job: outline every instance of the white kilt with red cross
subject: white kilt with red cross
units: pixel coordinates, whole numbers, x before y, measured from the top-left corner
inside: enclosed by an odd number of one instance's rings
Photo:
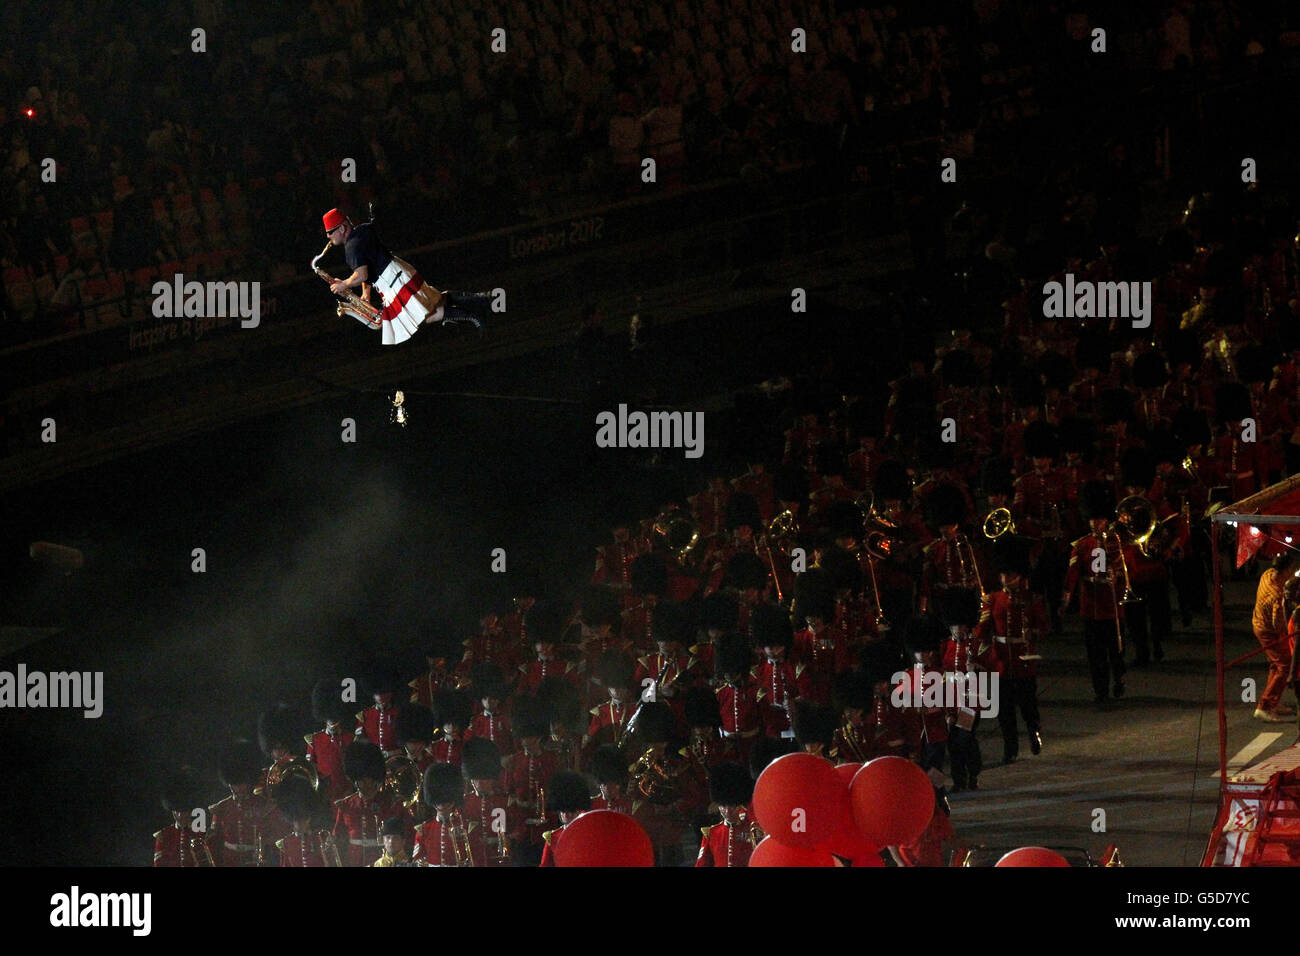
[[[382,298],[382,341],[384,345],[398,344],[412,337],[424,321],[439,322],[443,316],[440,292],[425,283],[419,273],[404,260],[394,257],[372,286]]]

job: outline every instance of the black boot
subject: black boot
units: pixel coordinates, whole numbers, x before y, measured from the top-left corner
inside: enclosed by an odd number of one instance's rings
[[[444,323],[451,324],[462,322],[471,324],[482,334],[486,316],[490,309],[492,293],[488,292],[467,293],[449,291],[444,294]]]

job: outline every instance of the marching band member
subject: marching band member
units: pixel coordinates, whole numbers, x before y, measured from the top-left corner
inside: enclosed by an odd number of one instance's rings
[[[208,846],[205,832],[194,830],[195,810],[203,806],[201,790],[187,779],[176,777],[168,782],[161,796],[161,804],[172,816],[172,824],[153,834],[154,840],[153,867],[177,867],[216,866]]]
[[[467,692],[460,690],[444,690],[436,697],[434,712],[442,733],[433,743],[431,750],[435,762],[450,764],[459,768],[461,764],[465,730],[472,719],[473,703]]]
[[[1126,672],[1123,655],[1123,606],[1119,602],[1123,563],[1121,543],[1116,533],[1108,530],[1115,507],[1114,493],[1108,483],[1100,481],[1086,483],[1081,496],[1081,505],[1092,531],[1073,543],[1061,606],[1064,614],[1077,587],[1079,595],[1079,612],[1083,622],[1087,655],[1097,702],[1104,705],[1108,699],[1108,675],[1113,682],[1113,691],[1116,698],[1122,697],[1125,691],[1124,677]]]
[[[552,752],[544,748],[543,741],[549,734],[549,716],[543,703],[533,696],[517,697],[513,706],[514,730],[521,749],[509,757],[507,773],[507,791],[511,804],[524,818],[524,845],[520,847],[521,852],[530,846],[534,852],[533,859],[540,853],[542,837],[554,809],[550,804],[545,782],[559,769],[558,757]]]
[[[401,747],[396,735],[396,720],[401,710],[401,706],[395,703],[395,692],[400,684],[400,679],[392,668],[384,667],[371,674],[370,686],[373,696],[373,704],[356,714],[357,725],[354,732],[357,739],[365,739],[378,746],[385,757],[400,752]]]
[[[342,247],[347,264],[352,271],[347,277],[330,281],[330,290],[337,294],[372,287],[381,297],[383,305],[376,322],[367,322],[369,327],[381,329],[383,345],[398,344],[407,340],[426,322],[456,323],[466,322],[481,330],[491,293],[441,292],[425,283],[418,271],[405,261],[395,256],[381,244],[371,223],[354,224],[337,208],[327,212],[322,218],[325,233],[331,245]]]
[[[307,761],[315,765],[320,783],[332,802],[346,797],[353,789],[351,782],[347,780],[343,767],[343,752],[355,738],[355,734],[342,730],[349,710],[340,697],[338,684],[330,681],[320,681],[312,689],[312,712],[316,720],[324,722],[324,729],[305,736]]]
[[[261,758],[257,746],[246,740],[233,745],[223,754],[219,767],[221,782],[230,789],[230,795],[209,808],[209,847],[213,849],[216,863],[221,866],[259,866],[266,864],[267,854],[280,834],[278,816],[267,795],[253,792],[254,787],[262,778]]]
[[[476,865],[501,867],[511,865],[511,846],[518,837],[522,822],[509,806],[509,798],[505,792],[501,753],[493,742],[484,737],[477,737],[466,742],[461,770],[471,786],[471,793],[465,800],[464,811],[472,858]]]
[[[358,740],[349,745],[344,754],[345,773],[354,783],[356,792],[334,803],[335,817],[332,837],[340,843],[345,837],[348,842],[346,865],[358,867],[372,865],[382,854],[381,826],[384,820],[394,817],[401,818],[409,836],[412,827],[409,815],[398,796],[385,788],[386,774],[383,754],[374,743]]]
[[[625,745],[630,721],[638,702],[634,689],[637,685],[633,678],[635,663],[624,654],[614,649],[603,654],[596,668],[597,678],[608,694],[608,699],[590,709],[591,718],[583,742],[584,752],[588,753],[602,745],[613,744],[621,748]]]
[[[484,662],[476,666],[474,672],[474,697],[480,704],[482,709],[471,721],[464,734],[467,741],[476,737],[484,737],[492,741],[505,753],[513,752],[514,744],[511,736],[509,719],[503,711],[502,705],[507,695],[506,683],[500,668],[493,664]]]
[[[754,849],[764,836],[750,808],[755,782],[743,764],[726,760],[709,769],[709,795],[722,817],[721,823],[702,828],[703,837],[695,867],[746,867]]]
[[[741,756],[747,758],[749,750],[761,733],[762,728],[757,697],[758,687],[751,673],[752,653],[750,642],[735,632],[721,635],[718,641],[715,663],[718,686],[715,693],[718,703],[721,725],[720,731],[723,738],[733,744]]]
[[[421,773],[436,760],[432,747],[432,742],[435,731],[435,720],[432,712],[426,708],[415,705],[408,705],[402,708],[397,720],[395,732],[397,740],[402,748],[401,754],[414,762]]]
[[[408,828],[400,818],[393,817],[384,821],[380,831],[383,844],[383,854],[370,866],[377,867],[402,867],[416,865],[408,855],[409,837]]]
[[[626,757],[616,748],[610,745],[606,745],[596,748],[592,755],[589,771],[595,778],[600,790],[599,796],[592,800],[591,810],[607,809],[633,816],[636,811],[634,804],[627,792],[629,773]]]
[[[764,604],[755,609],[752,627],[754,647],[763,654],[763,659],[753,673],[758,687],[759,712],[764,734],[770,737],[780,737],[793,740],[794,734],[791,722],[794,701],[810,691],[810,683],[803,666],[787,659],[793,643],[793,633],[788,615],[784,608],[778,605]]]
[[[949,631],[949,638],[943,647],[942,662],[946,681],[961,681],[962,686],[970,687],[969,675],[984,671],[993,672],[999,667],[992,640],[978,641],[974,633],[981,619],[982,605],[979,594],[974,589],[955,588],[939,593],[937,607],[940,618]],[[978,789],[978,776],[984,767],[977,732],[980,719],[980,702],[958,699],[954,707],[949,735],[949,752],[955,791]]]
[[[987,597],[974,637],[978,645],[992,641],[999,674],[998,718],[1004,742],[1003,764],[1017,760],[1019,749],[1017,708],[1023,717],[1029,736],[1031,753],[1038,755],[1042,748],[1041,725],[1037,697],[1037,643],[1050,627],[1043,599],[1030,590],[1028,582],[1030,569],[1028,543],[1019,538],[999,542],[995,557],[1002,589]],[[1076,564],[1072,555],[1070,573],[1074,574]]]
[[[438,692],[447,687],[453,686],[453,677],[446,658],[438,655],[432,649],[426,652],[427,670],[408,683],[412,691],[408,702],[432,709],[434,699]]]
[[[426,770],[420,799],[435,816],[417,828],[412,858],[418,865],[440,867],[474,866],[465,818],[461,811],[464,801],[464,784],[460,770],[449,764],[435,763]]]
[[[545,783],[549,802],[553,810],[559,814],[560,827],[543,833],[544,846],[539,866],[555,867],[555,847],[563,837],[565,828],[576,818],[590,809],[591,799],[586,778],[582,774],[571,771],[558,771]]]
[[[308,780],[300,776],[290,776],[282,780],[274,790],[273,799],[291,825],[291,831],[276,843],[281,867],[316,867],[343,866],[334,838],[326,826],[316,826],[323,819],[328,821],[328,808]]]

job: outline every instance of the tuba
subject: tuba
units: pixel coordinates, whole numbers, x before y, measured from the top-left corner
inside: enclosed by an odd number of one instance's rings
[[[398,796],[404,807],[411,809],[418,801],[423,780],[423,776],[416,761],[404,754],[395,754],[385,759],[385,787]]]
[[[690,514],[678,508],[670,508],[658,515],[654,521],[652,528],[652,536],[655,543],[663,546],[674,558],[679,566],[684,566],[700,538],[699,526]]]
[[[268,769],[266,776],[266,790],[272,794],[277,786],[286,779],[293,777],[299,777],[306,780],[315,791],[319,788],[319,775],[315,765],[302,758],[295,756],[286,761],[281,761],[274,764]]]
[[[678,785],[667,765],[667,754],[657,755],[651,746],[637,761],[630,770],[634,789],[649,802],[657,806],[665,806],[674,802],[678,796]]]
[[[349,291],[338,293],[344,301],[337,305],[336,314],[341,317],[348,315],[358,320],[371,329],[382,328],[381,312],[357,295]],[[320,254],[311,261],[311,269],[329,284],[335,280],[316,264],[329,250],[332,243],[328,242]]]

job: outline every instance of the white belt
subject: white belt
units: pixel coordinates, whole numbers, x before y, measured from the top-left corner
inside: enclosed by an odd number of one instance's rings
[[[994,641],[997,643],[1008,644],[1006,643],[1023,644],[1029,643],[1027,638],[1018,638],[1010,639],[1006,636],[994,636]]]
[[[234,844],[227,842],[223,844],[226,850],[238,852],[253,852],[258,848],[254,845]]]
[[[349,842],[352,846],[357,846],[375,848],[382,845],[382,841],[373,839],[350,839]]]

